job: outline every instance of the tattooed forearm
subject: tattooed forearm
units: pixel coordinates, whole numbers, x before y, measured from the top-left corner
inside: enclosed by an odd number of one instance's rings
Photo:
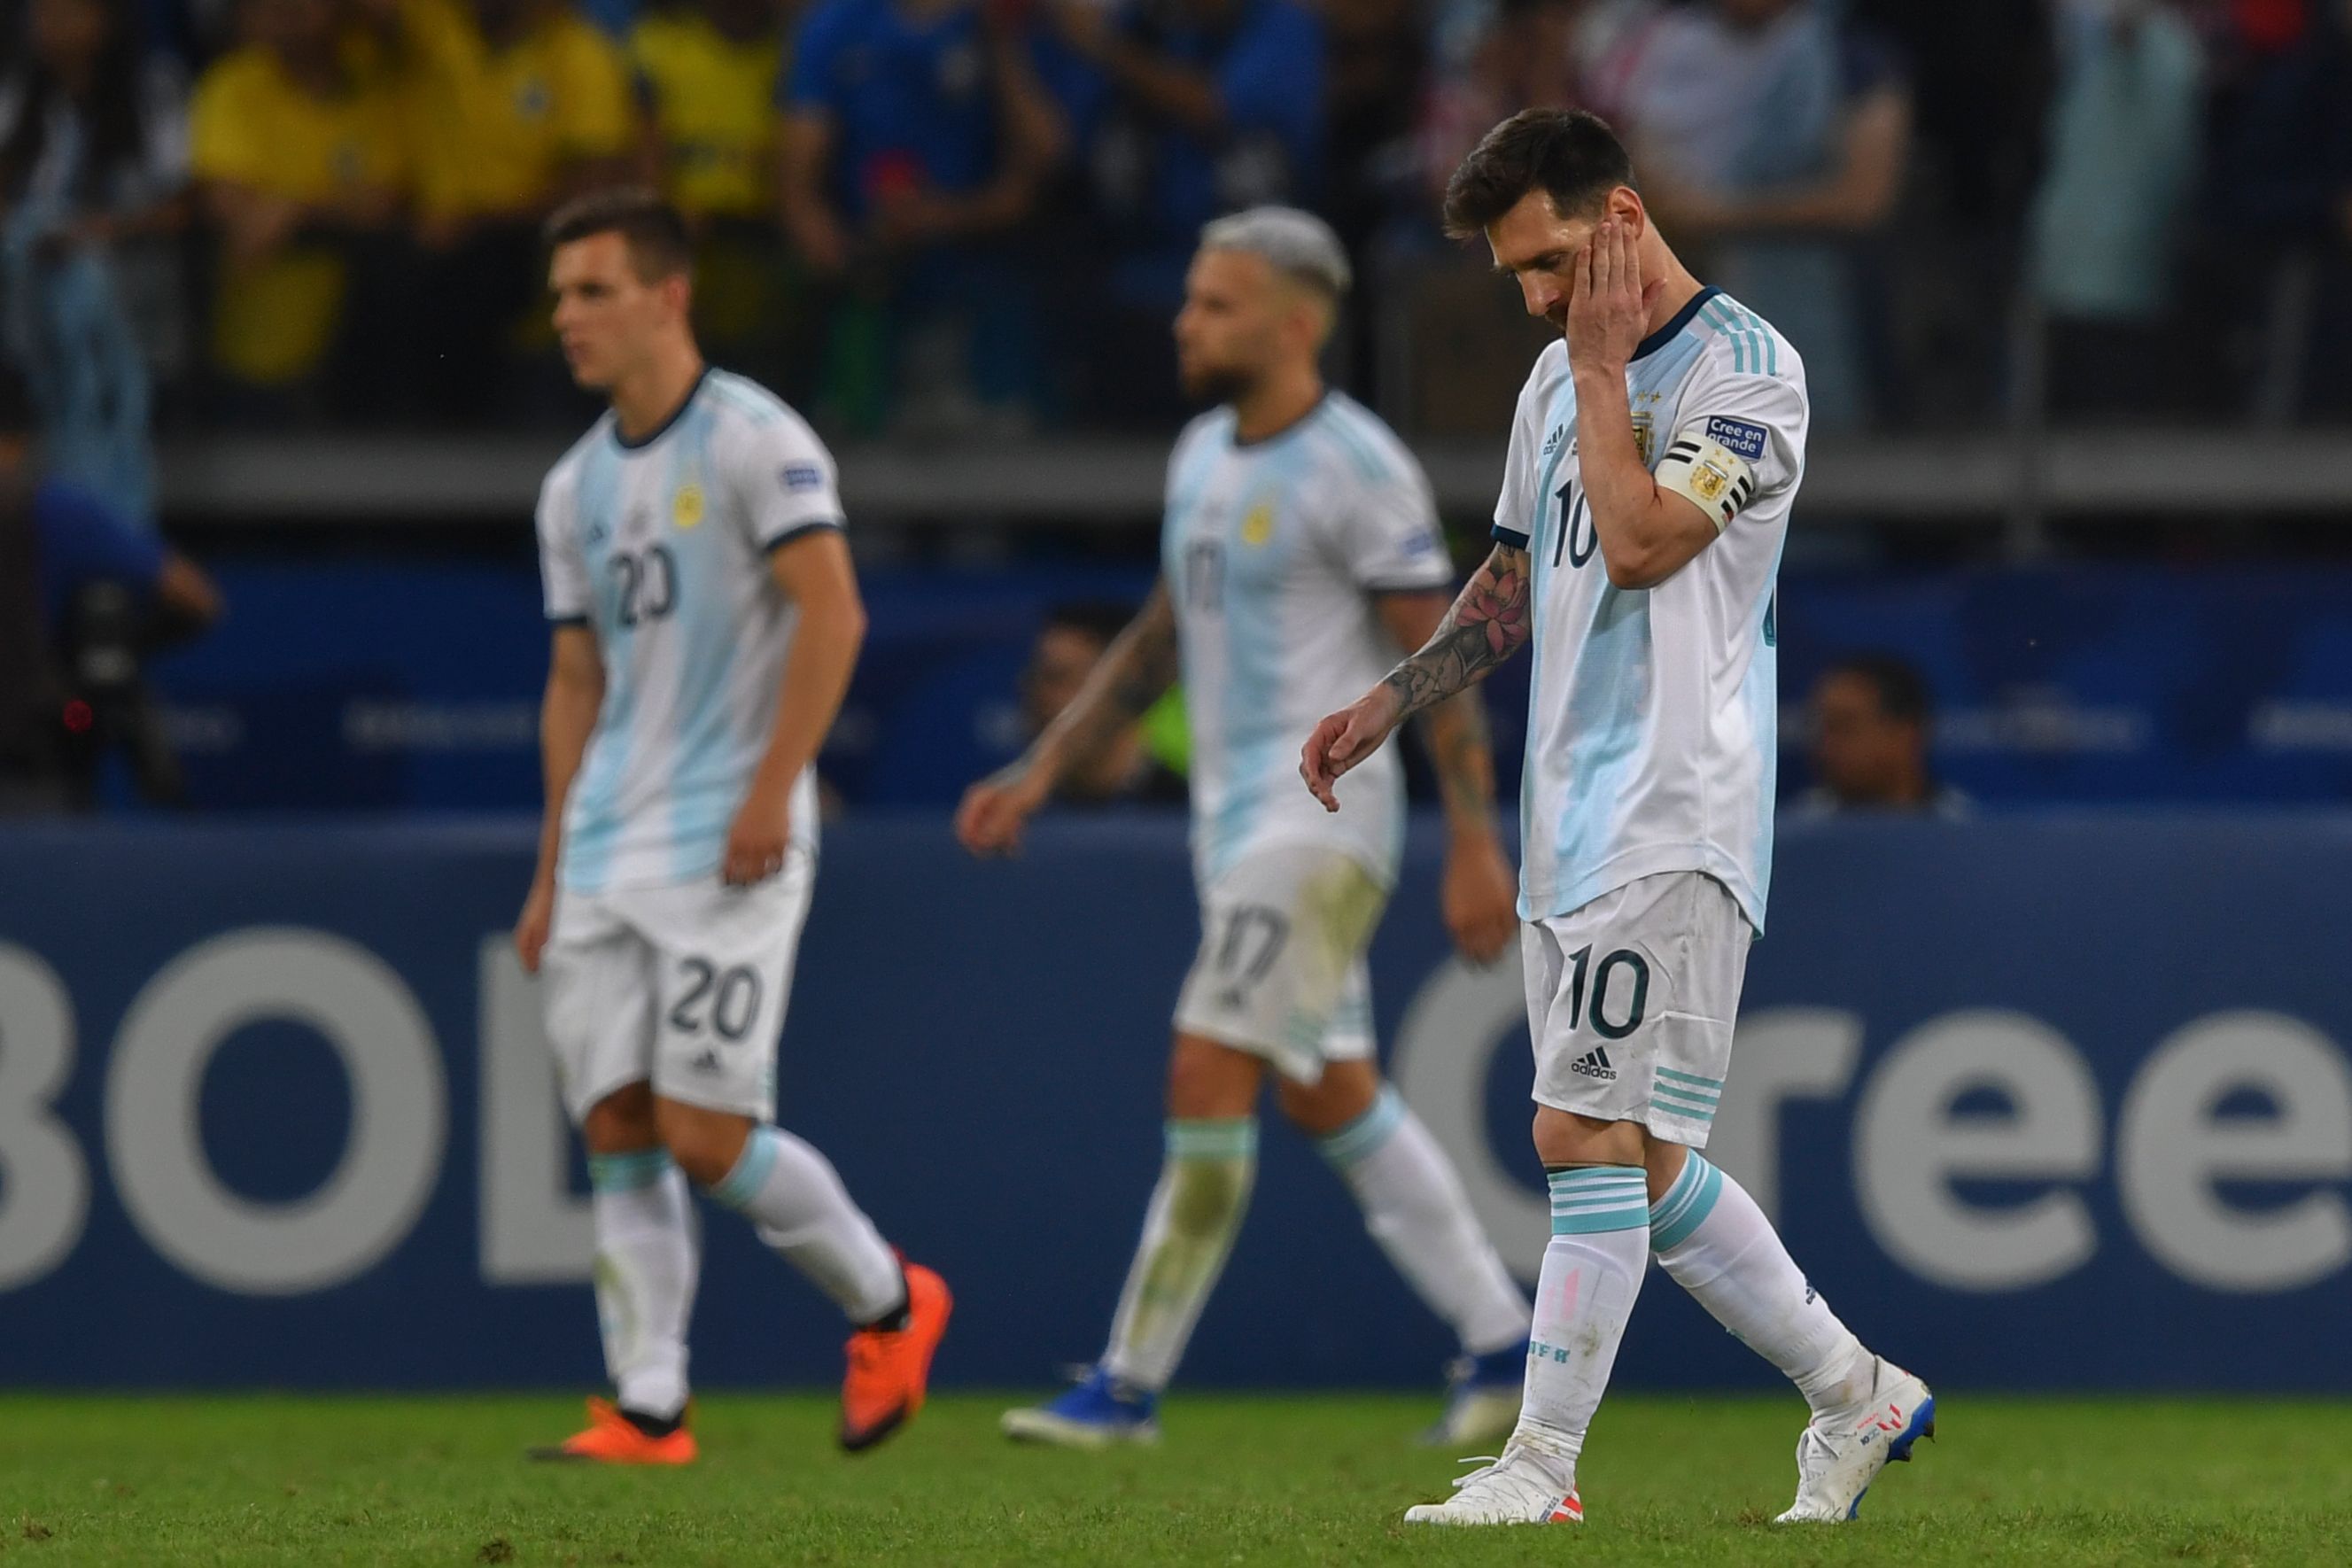
[[[1106,649],[1066,709],[1049,724],[1015,768],[1024,773],[1044,767],[1055,778],[1086,763],[1140,719],[1175,681],[1180,668],[1175,617],[1164,587],[1157,587],[1140,613]]]
[[[1420,716],[1421,733],[1437,780],[1447,820],[1454,828],[1491,826],[1495,784],[1490,738],[1483,699],[1475,687],[1433,705]]]
[[[1398,694],[1408,716],[1467,689],[1516,652],[1529,636],[1529,559],[1525,552],[1499,544],[1463,591],[1426,646],[1391,672],[1385,683]]]

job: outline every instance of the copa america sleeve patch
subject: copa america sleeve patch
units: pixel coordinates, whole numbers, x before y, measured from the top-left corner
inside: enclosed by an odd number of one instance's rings
[[[1757,451],[1760,456],[1762,433],[1758,427],[1738,421],[1709,419],[1706,435],[1685,433],[1676,437],[1655,469],[1655,481],[1663,488],[1685,497],[1706,511],[1721,532],[1755,495],[1756,480],[1749,460],[1712,436],[1717,426],[1736,425],[1757,435]]]

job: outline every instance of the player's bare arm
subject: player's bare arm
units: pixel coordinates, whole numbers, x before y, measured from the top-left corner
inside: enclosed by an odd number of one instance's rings
[[[1320,721],[1305,745],[1301,762],[1301,778],[1329,812],[1339,809],[1332,787],[1337,779],[1371,755],[1402,721],[1469,688],[1521,647],[1528,638],[1529,560],[1525,551],[1499,543],[1461,592],[1427,642],[1361,700]]]
[[[1574,290],[1567,310],[1567,342],[1577,402],[1580,474],[1609,580],[1619,588],[1649,589],[1671,576],[1718,537],[1718,526],[1696,502],[1658,485],[1636,444],[1626,384],[1626,369],[1646,332],[1650,310],[1661,283],[1642,279],[1635,235],[1625,216],[1606,216],[1574,265]]]
[[[605,675],[595,634],[584,625],[559,625],[552,633],[550,671],[543,696],[541,721],[544,805],[539,854],[531,887],[514,932],[517,953],[526,972],[536,973],[550,932],[565,805],[604,700]]]
[[[1156,584],[1141,610],[1103,653],[1067,707],[1049,723],[1020,758],[968,789],[956,816],[955,828],[960,843],[975,855],[1017,852],[1024,821],[1047,801],[1062,778],[1140,720],[1175,681],[1179,668],[1178,633],[1172,605],[1162,584]]]
[[[793,785],[814,760],[842,706],[865,635],[866,620],[846,542],[837,529],[809,530],[776,549],[769,559],[772,580],[798,608],[791,658],[785,663],[771,738],[729,834],[721,879],[735,886],[756,882],[782,869],[791,833],[790,805]]]
[[[1441,897],[1442,914],[1459,952],[1475,963],[1488,964],[1500,956],[1517,931],[1516,879],[1500,844],[1495,819],[1495,775],[1489,730],[1482,694],[1473,686],[1427,706],[1414,720],[1437,780],[1448,827],[1448,846]],[[1444,623],[1449,606],[1441,593],[1384,595],[1378,603],[1383,624],[1402,649],[1426,647]]]

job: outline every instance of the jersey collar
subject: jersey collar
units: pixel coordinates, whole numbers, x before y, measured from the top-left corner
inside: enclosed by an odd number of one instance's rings
[[[1235,433],[1230,437],[1232,446],[1237,450],[1249,450],[1265,447],[1284,440],[1310,423],[1328,405],[1332,389],[1326,384],[1307,411],[1282,427],[1259,437],[1244,440]]]
[[[640,438],[632,440],[622,434],[616,416],[612,427],[613,437],[618,446],[628,451],[641,450],[656,443],[674,427],[691,407],[711,371],[707,362],[677,407],[661,424]]]
[[[1722,292],[1719,289],[1708,285],[1702,288],[1673,318],[1643,340],[1631,357],[1637,362],[1664,347],[1682,331],[1706,304]]]

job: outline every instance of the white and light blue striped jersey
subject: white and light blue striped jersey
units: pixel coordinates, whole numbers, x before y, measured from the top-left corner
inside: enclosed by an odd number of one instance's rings
[[[1192,748],[1191,779],[1195,868],[1204,887],[1248,854],[1276,844],[1326,844],[1350,855],[1384,883],[1393,882],[1402,846],[1403,778],[1393,747],[1384,748],[1339,782],[1339,813],[1327,814],[1299,779],[1299,755],[1315,725],[1382,679],[1401,656],[1376,611],[1382,591],[1444,591],[1453,580],[1426,477],[1396,437],[1363,406],[1336,391],[1284,432],[1253,444],[1237,441],[1233,411],[1223,408],[1194,420],[1179,438],[1170,463],[1161,546],[1163,575],[1176,613]]]
[[[770,575],[768,553],[810,530],[843,526],[834,461],[807,425],[777,397],[745,377],[708,370],[676,416],[641,441],[624,441],[609,411],[547,476],[537,517],[546,612],[551,621],[592,626],[605,672],[604,699],[567,805],[557,875],[562,886],[583,891],[679,883],[719,873],[727,836],[772,729],[779,687],[798,614]],[[794,841],[814,847],[817,805],[813,777],[797,780],[790,806]]]
[[[1494,533],[1498,541],[1531,554],[1533,674],[1522,801],[1522,918],[1560,916],[1640,877],[1674,870],[1700,870],[1726,883],[1756,931],[1763,929],[1772,850],[1777,739],[1776,582],[1791,505],[1801,476],[1810,411],[1801,361],[1786,339],[1728,296],[1710,288],[1642,343],[1627,372],[1634,432],[1646,465],[1679,473],[1678,489],[1713,512],[1721,535],[1673,576],[1647,590],[1618,589],[1608,579],[1579,478],[1577,405],[1564,341],[1545,349],[1520,396]]]

